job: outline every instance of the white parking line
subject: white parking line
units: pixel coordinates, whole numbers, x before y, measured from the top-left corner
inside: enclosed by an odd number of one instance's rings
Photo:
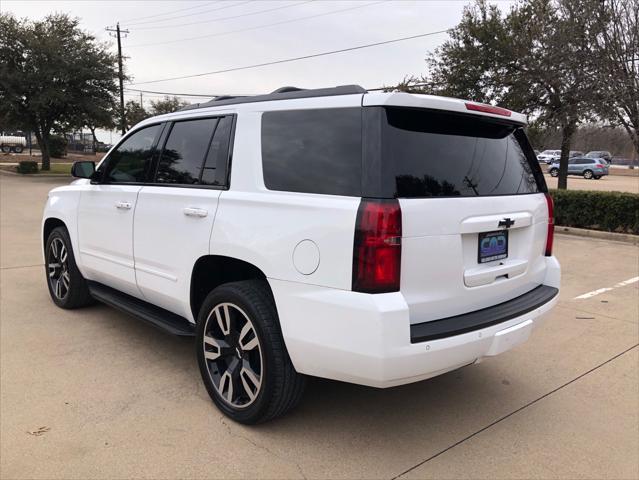
[[[586,299],[614,289],[615,288],[626,286],[639,281],[639,277],[635,277],[618,283],[612,287],[607,287],[598,289],[578,296],[573,299]]]

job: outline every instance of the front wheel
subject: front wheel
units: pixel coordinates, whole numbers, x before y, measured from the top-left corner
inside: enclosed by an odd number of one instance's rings
[[[3,153],[7,153],[7,154],[11,152],[11,147],[7,145],[3,145],[1,148],[1,150]]]
[[[556,168],[551,168],[549,172],[552,177],[558,177],[559,173],[559,170]]]
[[[267,421],[283,414],[297,405],[301,399],[306,379],[296,372],[292,364],[283,340],[274,301],[267,284],[262,280],[250,280],[224,284],[210,292],[199,311],[196,338],[196,352],[203,381],[212,400],[225,415],[240,423],[251,424]]]
[[[590,170],[585,170],[583,173],[583,177],[586,179],[592,179],[593,177],[593,172]]]
[[[50,295],[54,303],[61,308],[72,309],[88,305],[94,302],[89,292],[87,283],[77,267],[75,260],[69,235],[65,227],[56,227],[49,235],[45,247],[45,268],[47,275],[47,283]]]
[[[17,145],[13,147],[13,151],[18,154],[22,153],[23,149],[23,147],[19,145]]]
[[[598,180],[602,178],[602,176],[600,175],[595,175],[594,178],[596,180]]]

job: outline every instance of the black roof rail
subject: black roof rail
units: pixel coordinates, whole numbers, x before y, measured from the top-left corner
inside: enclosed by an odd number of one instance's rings
[[[310,89],[304,89],[288,86],[280,88],[268,94],[242,97],[237,97],[225,95],[217,97],[207,102],[189,105],[177,111],[181,111],[218,106],[269,101],[307,98],[356,94],[364,94],[369,92],[359,85],[343,85],[330,88]]]
[[[292,86],[285,86],[279,88],[272,92],[270,93],[273,94],[282,93],[286,93],[296,91],[306,90],[304,89]]]

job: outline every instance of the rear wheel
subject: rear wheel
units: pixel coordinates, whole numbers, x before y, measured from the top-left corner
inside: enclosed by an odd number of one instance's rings
[[[593,177],[593,172],[590,170],[585,170],[583,173],[583,177],[586,179],[592,179]]]
[[[251,424],[267,421],[283,414],[297,405],[301,399],[306,379],[295,371],[285,347],[273,298],[265,282],[260,280],[250,280],[225,284],[212,291],[205,300],[198,316],[196,350],[201,374],[209,395],[218,408],[226,415],[237,422]]]
[[[11,151],[11,147],[7,145],[3,145],[1,148],[2,152],[5,153],[10,153]]]
[[[556,168],[551,168],[549,172],[552,177],[557,177],[559,174],[559,170]]]
[[[601,179],[602,176],[600,175],[596,175],[595,174],[594,179],[597,180]]]
[[[23,147],[19,145],[17,145],[13,147],[13,151],[18,154],[22,153],[23,149]]]
[[[50,234],[47,240],[45,250],[45,269],[47,273],[47,283],[51,298],[57,306],[67,309],[73,309],[88,305],[94,302],[89,292],[87,283],[77,267],[75,261],[71,243],[67,230],[63,227],[57,227]]]

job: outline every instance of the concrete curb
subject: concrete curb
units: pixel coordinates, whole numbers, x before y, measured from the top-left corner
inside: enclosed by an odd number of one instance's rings
[[[571,227],[559,226],[555,226],[555,233],[576,236],[623,242],[635,245],[639,245],[639,235],[627,234],[594,230]]]
[[[0,175],[5,175],[22,177],[39,178],[73,178],[69,175],[65,174],[44,174],[40,173],[34,174],[20,174],[16,172],[12,172],[8,170],[0,168]]]

